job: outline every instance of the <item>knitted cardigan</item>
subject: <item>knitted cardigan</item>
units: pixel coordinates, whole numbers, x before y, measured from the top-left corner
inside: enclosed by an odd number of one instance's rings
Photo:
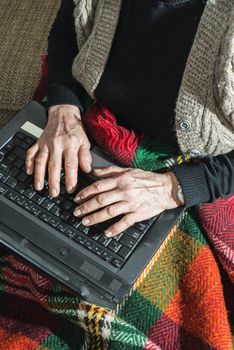
[[[234,2],[230,0],[208,0],[206,4],[185,69],[176,105],[175,125],[178,142],[183,154],[188,154],[192,157],[223,154],[231,151],[234,147],[234,13]],[[104,71],[110,52],[116,29],[123,0],[75,0],[75,23],[79,53],[73,62],[73,75],[82,85],[90,96],[95,100],[95,90]]]

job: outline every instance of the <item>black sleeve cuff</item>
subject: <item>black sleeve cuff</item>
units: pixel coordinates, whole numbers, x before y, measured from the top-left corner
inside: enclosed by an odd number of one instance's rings
[[[57,84],[48,88],[47,94],[47,98],[48,102],[47,104],[48,108],[56,105],[65,104],[74,105],[78,107],[79,107],[80,111],[83,112],[83,108],[82,104],[79,99],[74,92],[65,86],[61,84]]]
[[[185,164],[173,166],[172,170],[176,176],[178,181],[181,185],[184,197],[186,207],[190,207],[196,205],[206,202],[210,200],[210,195],[206,178],[204,169],[201,163],[191,163],[189,164]]]

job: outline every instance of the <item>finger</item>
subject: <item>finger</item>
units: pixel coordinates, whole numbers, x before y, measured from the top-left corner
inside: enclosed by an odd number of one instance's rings
[[[110,191],[99,194],[91,199],[85,202],[75,209],[74,214],[76,216],[82,216],[102,208],[114,203],[121,201],[124,197],[122,192],[118,190],[114,190],[116,191]]]
[[[77,151],[74,149],[68,149],[70,150],[66,150],[64,154],[65,162],[65,170],[66,182],[66,186],[67,192],[71,193],[75,191],[77,185],[78,165],[78,160]]]
[[[105,221],[125,213],[128,212],[129,208],[128,203],[126,202],[120,202],[109,206],[102,210],[91,215],[87,216],[84,218],[83,218],[82,222],[85,226],[89,226],[97,224]]]
[[[35,167],[34,184],[35,188],[37,191],[41,191],[42,190],[44,186],[44,182],[46,170],[47,165],[49,157],[49,153],[47,149],[43,149],[45,150],[41,150],[35,160]]]
[[[94,196],[100,193],[112,190],[115,188],[116,188],[117,183],[115,179],[109,178],[111,179],[106,179],[97,181],[92,184],[79,192],[75,198],[74,201],[77,202],[85,200],[88,200],[89,198]]]
[[[34,171],[34,165],[36,156],[37,156],[39,151],[39,147],[38,143],[35,143],[34,145],[27,150],[26,158],[25,162],[26,172],[28,175],[32,175]]]
[[[134,213],[129,213],[125,215],[121,220],[114,224],[105,231],[106,236],[108,237],[112,237],[119,234],[127,229],[131,226],[137,221],[136,218],[136,214]]]
[[[115,176],[121,173],[123,173],[129,170],[129,168],[125,168],[116,166],[108,166],[110,167],[101,168],[97,168],[93,170],[94,175],[100,177],[110,177]]]
[[[89,147],[88,145],[81,145],[80,149],[78,154],[79,162],[81,168],[84,172],[89,173],[91,171],[91,167],[92,159]]]
[[[60,189],[60,179],[62,163],[62,153],[60,149],[56,149],[56,150],[52,152],[49,160],[48,167],[48,174],[49,186],[50,196],[52,197],[56,197],[59,195]]]

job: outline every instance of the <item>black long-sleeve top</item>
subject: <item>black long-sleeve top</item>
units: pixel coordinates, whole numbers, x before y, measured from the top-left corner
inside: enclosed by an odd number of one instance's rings
[[[95,92],[97,101],[110,109],[120,123],[130,128],[139,129],[146,132],[160,140],[177,146],[174,129],[175,105],[185,65],[204,6],[203,0],[179,0],[175,1],[171,0],[160,1],[154,0],[124,0],[117,29],[107,65]],[[56,18],[49,36],[48,47],[48,65],[49,69],[48,106],[60,104],[72,104],[78,106],[82,109],[82,98],[84,91],[83,87],[73,78],[71,70],[73,61],[78,52],[73,14],[74,10],[73,0],[62,0],[60,9]],[[182,187],[185,199],[186,207],[208,201],[214,201],[219,197],[225,198],[234,193],[234,150],[228,154],[214,157],[210,156],[202,159],[196,163],[177,166],[173,169]]]

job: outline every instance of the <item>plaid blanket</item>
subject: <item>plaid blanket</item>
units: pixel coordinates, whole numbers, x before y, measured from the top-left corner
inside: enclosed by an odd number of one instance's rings
[[[212,204],[207,203],[198,209],[194,208],[186,211],[136,282],[131,291],[115,312],[110,311],[98,306],[85,303],[43,275],[31,266],[22,262],[12,254],[1,253],[0,264],[0,350],[65,349],[102,349],[193,350],[233,350],[232,338],[234,318],[234,195],[227,200],[220,199]],[[178,165],[190,159],[177,155],[177,151],[145,135],[138,135],[134,132],[117,125],[115,118],[108,110],[94,104],[82,118],[87,130],[100,146],[110,153],[120,164],[152,171],[164,171],[177,161]]]

